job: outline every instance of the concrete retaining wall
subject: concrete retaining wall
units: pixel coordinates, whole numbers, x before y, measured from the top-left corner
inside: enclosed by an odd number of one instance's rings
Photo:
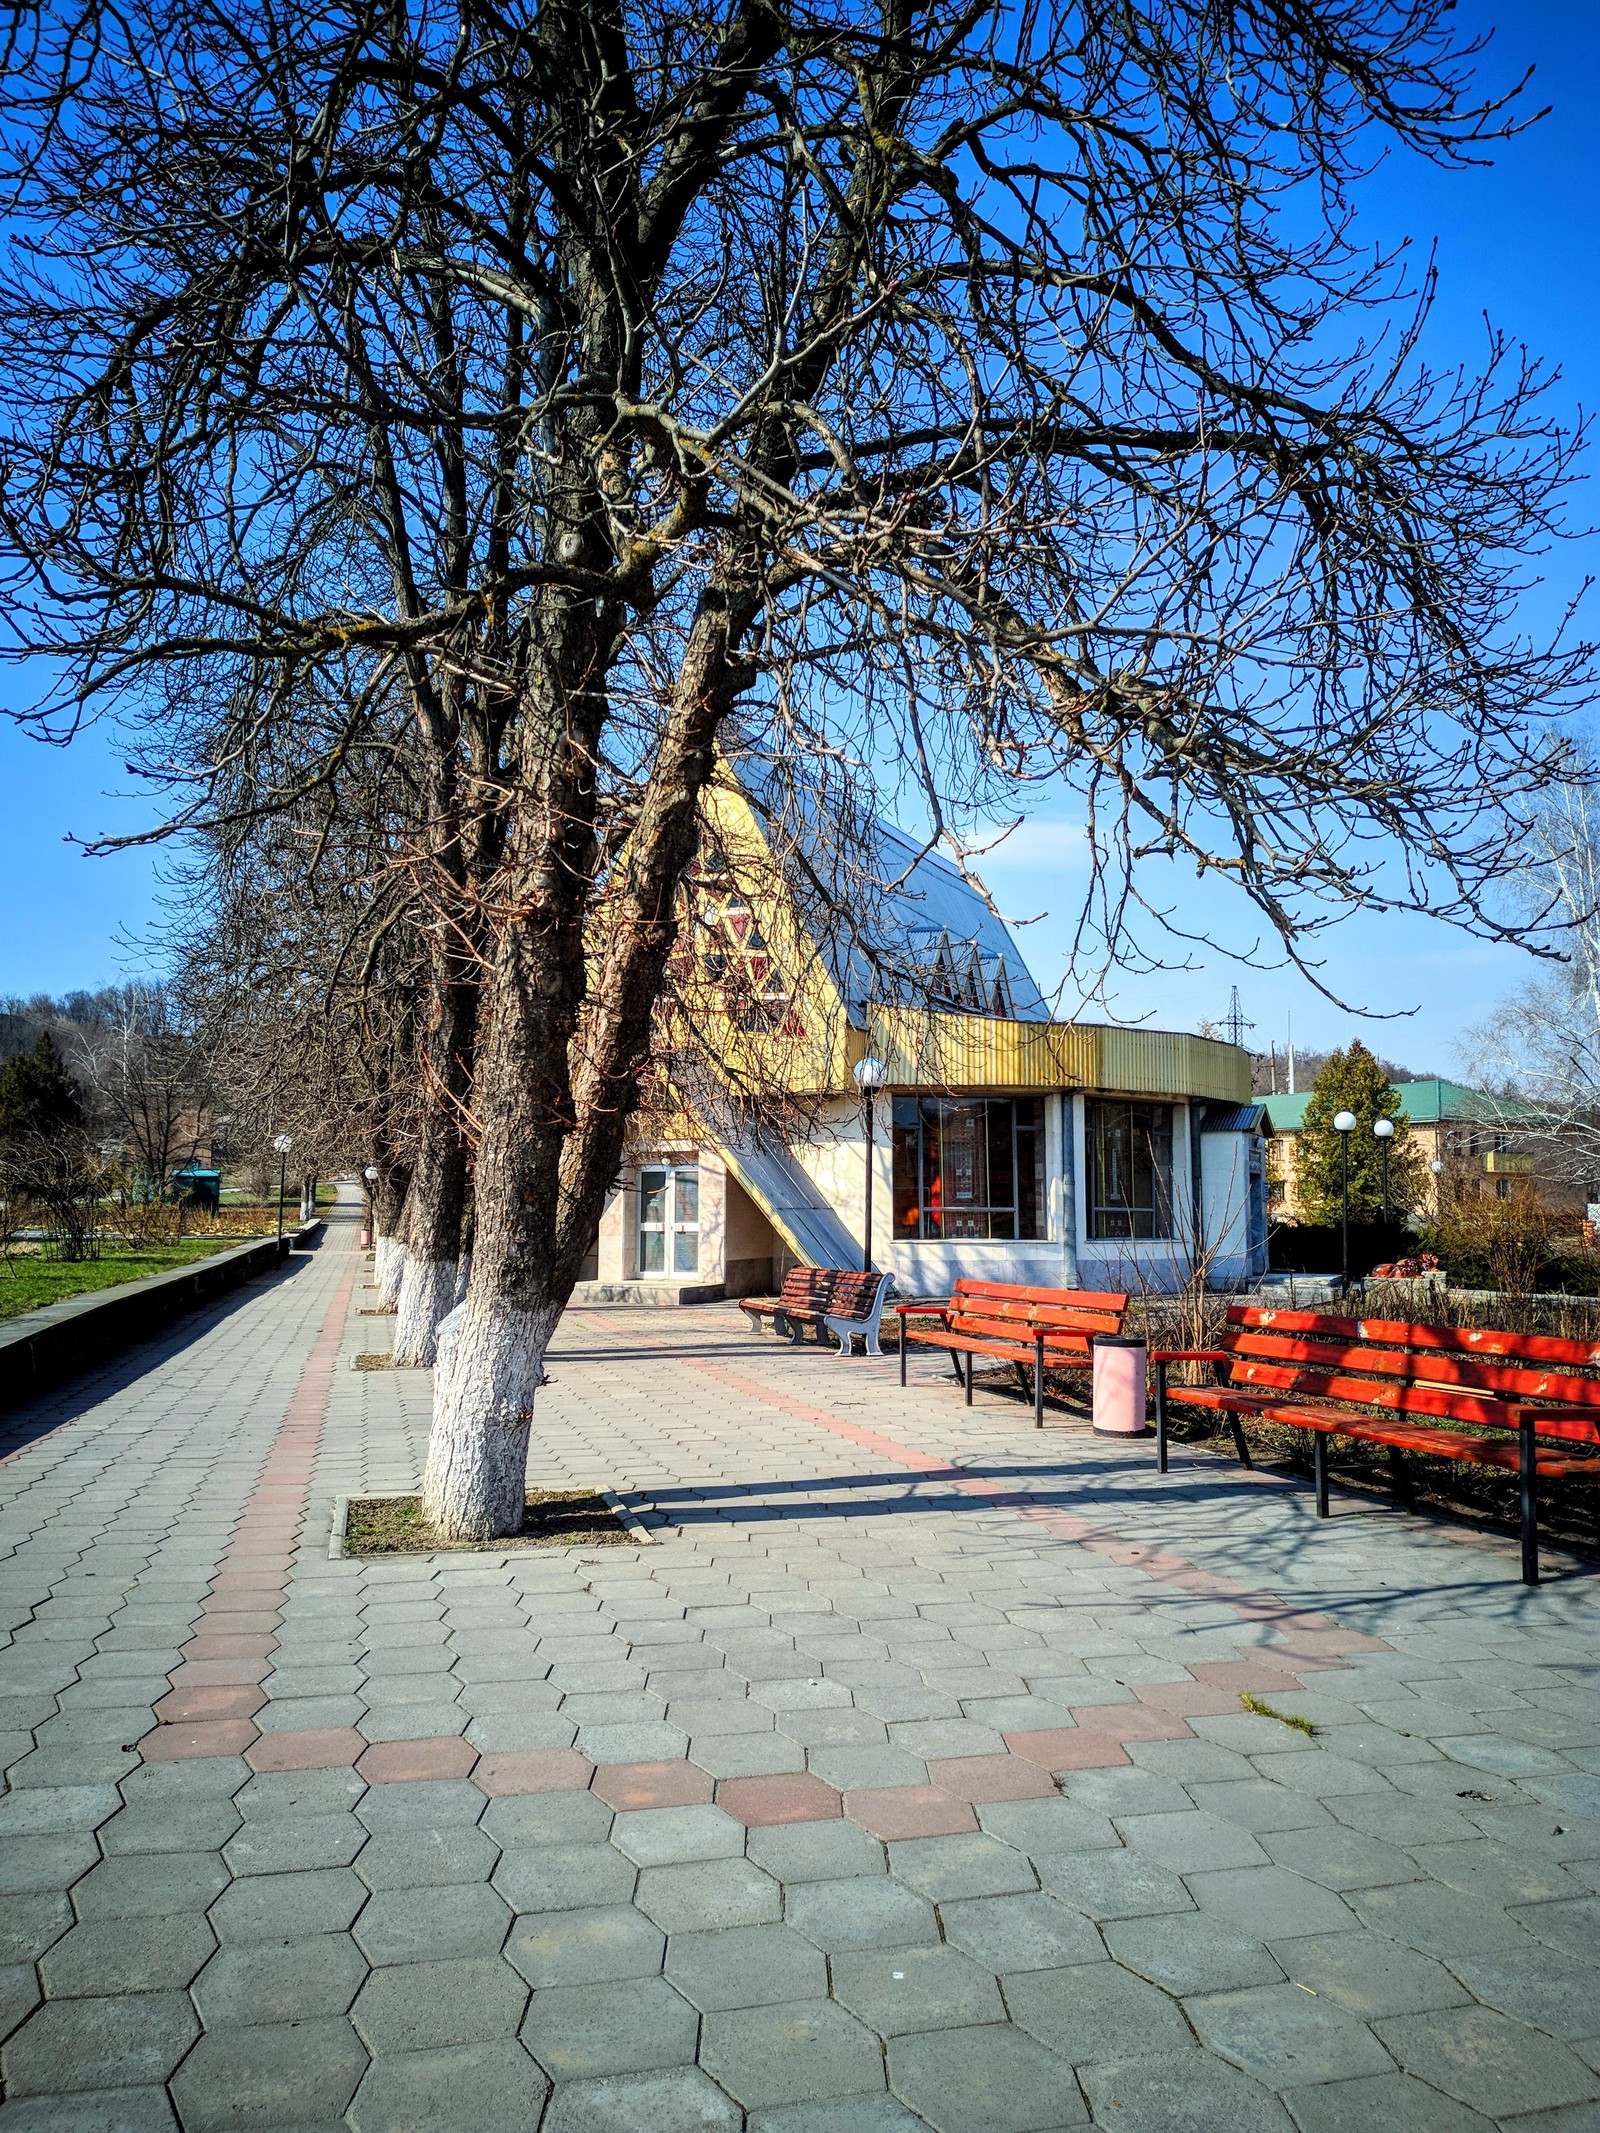
[[[0,1410],[12,1408],[157,1332],[168,1322],[277,1266],[293,1247],[311,1243],[323,1227],[320,1220],[285,1233],[281,1246],[275,1235],[249,1242],[184,1267],[56,1302],[0,1323]]]

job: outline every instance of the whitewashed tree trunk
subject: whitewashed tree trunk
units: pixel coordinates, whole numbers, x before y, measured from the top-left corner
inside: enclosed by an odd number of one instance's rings
[[[374,1284],[379,1296],[379,1309],[388,1312],[397,1311],[406,1254],[402,1239],[392,1235],[379,1235],[375,1241]]]
[[[414,1251],[407,1251],[400,1285],[394,1351],[397,1363],[409,1366],[430,1366],[435,1362],[439,1326],[455,1305],[457,1263],[455,1259],[426,1259]]]
[[[442,1535],[457,1540],[485,1540],[518,1532],[524,1516],[529,1435],[536,1389],[543,1380],[543,1354],[560,1315],[558,1308],[537,1314],[509,1309],[483,1296],[476,1302],[470,1297],[449,1315],[436,1376],[433,1419],[423,1491],[423,1514]]]

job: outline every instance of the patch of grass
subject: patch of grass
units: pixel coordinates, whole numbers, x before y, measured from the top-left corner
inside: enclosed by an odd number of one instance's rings
[[[349,1505],[345,1541],[346,1553],[372,1554],[477,1549],[502,1550],[511,1545],[543,1546],[637,1544],[637,1538],[603,1497],[591,1492],[531,1492],[527,1495],[524,1521],[520,1534],[483,1543],[442,1539],[424,1519],[418,1495],[352,1500]]]
[[[196,1240],[170,1246],[151,1246],[137,1251],[108,1253],[96,1260],[71,1263],[33,1256],[0,1262],[0,1321],[67,1298],[180,1268],[236,1245],[240,1239],[228,1238],[217,1242]]]
[[[366,1351],[357,1354],[354,1359],[354,1367],[359,1370],[370,1371],[415,1367],[421,1367],[398,1364],[392,1351]]]
[[[1241,1702],[1245,1710],[1253,1714],[1271,1718],[1308,1736],[1314,1736],[1317,1730],[1314,1724],[1303,1716],[1284,1714],[1246,1690],[1241,1695]]]

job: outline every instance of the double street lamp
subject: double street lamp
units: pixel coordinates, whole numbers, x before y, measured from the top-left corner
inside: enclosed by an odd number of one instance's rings
[[[857,1063],[853,1071],[863,1102],[865,1133],[865,1186],[863,1272],[871,1272],[872,1266],[875,1096],[888,1081],[888,1068],[882,1061],[868,1056]]]
[[[1350,1167],[1350,1137],[1359,1125],[1356,1115],[1348,1110],[1339,1110],[1332,1121],[1341,1138],[1341,1289],[1347,1292],[1350,1280],[1349,1231]],[[1391,1218],[1389,1161],[1390,1145],[1396,1130],[1392,1118],[1380,1117],[1373,1121],[1372,1131],[1379,1144],[1382,1164],[1382,1214],[1384,1225],[1388,1226]]]

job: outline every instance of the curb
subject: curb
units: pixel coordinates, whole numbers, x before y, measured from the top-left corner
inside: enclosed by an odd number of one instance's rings
[[[432,1551],[436,1555],[508,1558],[545,1557],[593,1549],[595,1543],[571,1542],[498,1547],[491,1543],[476,1549],[455,1549]],[[378,1559],[347,1548],[346,1542],[351,1497],[345,1493],[334,1498],[327,1553],[329,1561],[364,1561]],[[626,1529],[634,1546],[661,1546],[661,1536],[647,1526],[637,1513],[612,1489],[600,1489],[595,1491]],[[362,1501],[399,1500],[400,1494],[412,1495],[414,1490],[383,1496],[362,1497]],[[430,1551],[403,1551],[422,1556]],[[386,1556],[400,1551],[382,1551]]]

